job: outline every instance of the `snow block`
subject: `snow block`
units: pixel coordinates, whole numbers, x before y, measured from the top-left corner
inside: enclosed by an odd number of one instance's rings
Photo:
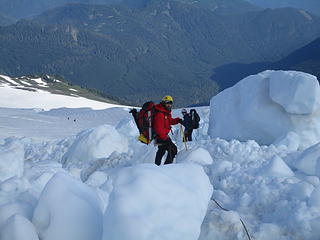
[[[294,176],[294,173],[292,171],[282,159],[278,156],[274,156],[271,160],[266,166],[262,168],[262,173],[264,176],[281,177],[290,177]]]
[[[281,236],[282,234],[282,230],[280,226],[270,223],[264,223],[259,226],[259,231],[256,238],[260,240],[270,240],[270,236]]]
[[[139,134],[139,132],[137,128],[136,123],[131,119],[133,118],[124,118],[115,126],[117,127],[115,127],[118,132],[125,136],[131,137],[135,137],[136,138]]]
[[[100,240],[102,236],[102,212],[98,196],[93,190],[81,182],[74,179],[63,173],[56,173],[47,184],[41,195],[37,206],[34,212],[33,219],[32,221],[36,228],[40,239],[45,240]]]
[[[19,141],[11,140],[12,139],[7,139],[3,145],[0,145],[0,182],[8,179],[15,176],[20,177],[23,175],[24,167],[24,147],[22,143],[20,145]]]
[[[320,208],[320,187],[316,187],[318,188],[315,188],[311,194],[310,198],[309,199],[308,204],[312,207],[316,207]]]
[[[293,164],[299,170],[307,175],[316,176],[320,177],[320,170],[318,170],[320,167],[320,143],[318,143],[305,150],[300,154],[297,157]]]
[[[30,204],[22,202],[13,202],[15,203],[10,203],[4,204],[0,206],[0,230],[2,227],[10,217],[14,215],[19,214],[19,216],[22,216],[30,220],[31,220],[33,212],[33,208]]]
[[[141,164],[134,167],[123,168],[115,175],[112,181],[113,189],[110,194],[109,201],[104,217],[104,229],[103,240],[174,240],[179,239],[190,240],[194,240],[198,239],[200,232],[200,227],[204,218],[212,192],[212,187],[206,174],[201,166],[193,164],[174,164],[161,166],[159,167],[153,164]]]
[[[12,215],[14,216],[10,217],[0,232],[0,239],[3,240],[39,240],[39,239],[34,227],[30,221],[24,217],[20,215]]]
[[[277,71],[269,73],[270,91],[270,95],[271,99],[282,106],[288,113],[299,114],[311,114],[318,110],[320,106],[320,89],[318,81],[316,77],[312,75],[305,73],[293,71]]]
[[[103,125],[96,128],[85,130],[79,133],[76,138],[74,142],[66,153],[63,158],[64,165],[65,167],[74,166],[82,167],[85,164],[93,161],[100,158],[107,158],[111,153],[115,151],[119,153],[128,152],[128,142],[127,138],[121,135],[113,126],[109,125]]]
[[[270,145],[275,141],[291,132],[297,133],[299,139],[299,149],[302,150],[320,141],[320,112],[319,108],[320,96],[320,88],[315,77],[301,72],[289,71],[265,71],[259,74],[250,76],[242,80],[234,86],[223,91],[211,99],[210,104],[210,120],[208,134],[212,137],[219,137],[227,140],[236,139],[241,141],[254,140],[260,144]]]
[[[177,162],[186,163],[193,163],[205,166],[205,165],[209,165],[213,163],[213,160],[209,152],[205,149],[201,147],[198,148],[190,151],[180,152],[179,156],[177,156]]]
[[[290,132],[292,131],[289,132],[283,136],[281,136],[277,139],[275,140],[273,144],[278,147],[283,146],[284,146],[291,152],[297,151],[299,147],[300,143],[300,139],[299,135],[294,132]]]

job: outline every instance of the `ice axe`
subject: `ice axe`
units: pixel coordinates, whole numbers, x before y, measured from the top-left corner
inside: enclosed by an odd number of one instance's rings
[[[184,142],[186,151],[188,150],[187,146],[186,139],[183,129],[182,125],[180,125],[180,131],[182,136],[183,142]]]

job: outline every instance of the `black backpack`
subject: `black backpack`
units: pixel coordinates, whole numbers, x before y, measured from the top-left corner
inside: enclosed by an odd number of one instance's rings
[[[191,109],[190,111],[191,119],[191,126],[194,130],[195,129],[199,128],[200,117],[196,111],[195,109]]]

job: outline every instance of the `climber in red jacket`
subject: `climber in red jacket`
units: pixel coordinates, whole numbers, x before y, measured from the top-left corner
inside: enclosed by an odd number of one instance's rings
[[[168,154],[164,164],[168,164],[172,163],[174,158],[177,153],[177,146],[173,143],[168,135],[171,129],[171,125],[174,125],[182,122],[182,119],[178,118],[172,118],[171,111],[173,102],[173,98],[170,96],[164,96],[160,104],[155,105],[155,113],[153,121],[153,129],[156,135],[155,138],[156,144],[158,145],[158,149],[155,160],[156,165],[161,165],[161,159],[167,150]]]

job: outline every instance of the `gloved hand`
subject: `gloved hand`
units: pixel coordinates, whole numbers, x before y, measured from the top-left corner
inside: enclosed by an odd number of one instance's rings
[[[130,110],[129,113],[137,113],[137,109],[134,108]]]
[[[184,121],[180,118],[179,117],[178,123],[182,124],[183,122]]]

